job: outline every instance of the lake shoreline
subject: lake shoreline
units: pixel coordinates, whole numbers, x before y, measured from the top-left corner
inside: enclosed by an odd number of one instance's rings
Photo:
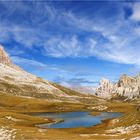
[[[95,115],[91,115],[92,112],[87,112],[89,111],[84,112],[82,111],[78,111],[76,112],[65,112],[59,113],[61,112],[57,113],[56,112],[50,113],[37,113],[36,116],[49,118],[53,120],[54,120],[54,122],[36,125],[37,126],[39,126],[41,128],[51,128],[55,129],[58,128],[56,129],[63,128],[73,128],[88,127],[86,128],[97,125],[102,123],[102,120],[110,119],[115,118],[122,116],[122,114],[121,113],[111,112],[100,112],[100,115],[98,112],[98,116],[96,111],[96,117]]]

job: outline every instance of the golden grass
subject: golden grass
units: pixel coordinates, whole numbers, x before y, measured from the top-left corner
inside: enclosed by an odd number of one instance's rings
[[[140,136],[140,130],[138,130],[128,134],[107,134],[106,132],[107,130],[122,126],[129,126],[135,124],[140,124],[140,112],[136,109],[138,104],[134,103],[130,103],[118,102],[110,101],[98,102],[98,105],[102,105],[108,107],[105,111],[118,112],[122,112],[125,114],[121,117],[116,119],[120,119],[117,123],[113,123],[114,119],[108,120],[103,121],[103,123],[99,125],[91,127],[86,128],[82,128],[60,129],[42,129],[38,127],[34,126],[36,125],[34,124],[47,123],[55,121],[53,119],[49,119],[42,117],[32,116],[26,113],[37,112],[52,112],[75,111],[91,111],[87,108],[91,107],[95,107],[97,104],[97,98],[95,102],[91,101],[89,105],[87,100],[83,103],[79,103],[57,102],[49,102],[49,101],[45,99],[31,98],[20,97],[14,96],[9,96],[4,94],[0,94],[0,125],[3,126],[10,126],[8,127],[13,128],[17,130],[16,138],[17,140],[21,139],[21,138],[26,140],[26,139],[53,140],[72,140],[70,139],[77,140],[105,140],[120,139],[124,138],[129,139],[133,137],[137,137]],[[96,111],[96,113],[93,109],[92,115],[98,115],[98,111]],[[90,100],[94,100],[94,96],[92,99],[92,96]]]

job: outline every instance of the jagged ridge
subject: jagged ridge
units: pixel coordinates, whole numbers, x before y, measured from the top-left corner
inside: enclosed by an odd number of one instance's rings
[[[112,98],[114,96],[118,96],[123,97],[129,99],[135,99],[140,98],[140,74],[138,74],[138,75],[134,77],[128,76],[125,74],[121,76],[118,82],[114,83],[114,84],[109,81],[110,80],[105,79],[101,80],[99,87],[97,88],[95,94],[100,97],[108,98]]]

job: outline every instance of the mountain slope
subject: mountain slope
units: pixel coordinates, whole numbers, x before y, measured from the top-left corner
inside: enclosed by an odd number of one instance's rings
[[[14,64],[13,64],[8,55],[5,51],[3,47],[1,45],[0,50],[0,92],[7,94],[25,96],[36,97],[43,98],[61,100],[68,100],[72,101],[72,100],[76,102],[76,99],[73,99],[78,96],[78,97],[83,96],[77,92],[73,92],[73,91],[63,87],[56,84],[54,84],[48,81],[36,76],[29,73],[28,73],[19,67]],[[70,96],[74,98],[69,98]]]

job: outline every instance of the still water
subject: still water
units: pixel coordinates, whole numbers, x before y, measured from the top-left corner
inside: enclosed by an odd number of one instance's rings
[[[51,118],[62,119],[65,121],[61,122],[47,124],[43,124],[39,125],[40,127],[45,128],[67,128],[84,127],[88,127],[102,123],[102,120],[113,118],[116,118],[121,116],[123,114],[121,113],[105,112],[101,112],[100,115],[96,116],[90,115],[90,112],[66,112],[62,113],[43,113],[37,114],[37,116],[41,116]]]

